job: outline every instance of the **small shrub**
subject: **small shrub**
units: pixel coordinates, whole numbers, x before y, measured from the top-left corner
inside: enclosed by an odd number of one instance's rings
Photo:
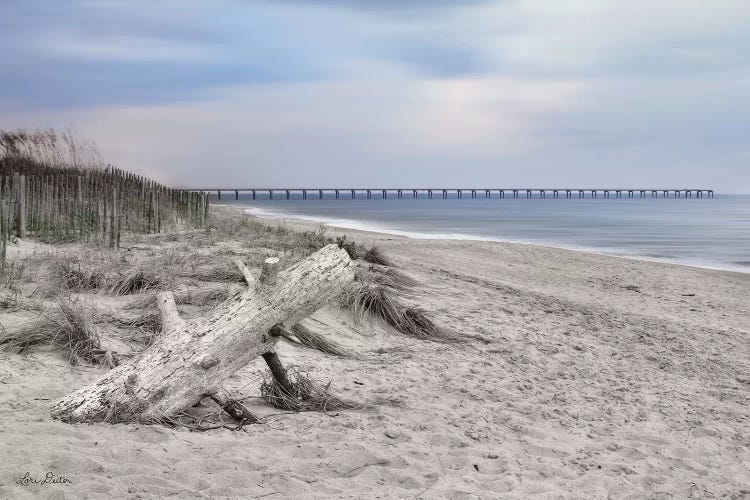
[[[167,280],[161,275],[151,270],[135,268],[125,271],[114,278],[110,288],[110,292],[116,295],[127,295],[150,290],[164,289],[168,284]]]
[[[5,263],[0,274],[1,284],[11,290],[18,291],[23,283],[27,281],[29,268],[27,258],[15,258],[5,262]]]
[[[291,366],[286,372],[287,376],[292,385],[293,393],[289,395],[269,372],[261,386],[261,395],[274,407],[279,409],[297,412],[308,411],[330,411],[365,408],[365,406],[342,398],[330,391],[331,381],[324,385],[309,378],[306,373]]]
[[[390,260],[384,254],[380,248],[376,246],[372,246],[360,257],[364,260],[370,263],[379,265],[384,266],[391,266],[392,264]]]
[[[336,242],[339,247],[344,249],[352,260],[358,260],[359,256],[358,250],[355,241],[347,241],[347,237],[348,236],[344,235],[336,238]]]
[[[96,269],[86,266],[79,261],[75,261],[66,259],[56,259],[50,267],[51,277],[51,282],[57,290],[63,289],[73,291],[85,291],[98,289],[106,287],[106,278],[104,274]]]

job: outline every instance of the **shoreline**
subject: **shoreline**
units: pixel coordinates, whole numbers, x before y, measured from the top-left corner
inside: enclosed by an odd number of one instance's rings
[[[317,218],[300,214],[283,215],[270,213],[260,208],[235,206],[226,204],[215,204],[214,207],[221,207],[242,212],[244,214],[262,221],[272,221],[284,223],[290,223],[304,230],[310,230],[323,226],[338,234],[352,233],[367,235],[371,238],[379,239],[396,237],[414,241],[454,241],[477,242],[527,246],[593,255],[642,262],[684,267],[686,268],[738,275],[743,278],[750,280],[750,267],[734,266],[719,267],[715,265],[707,264],[683,262],[655,257],[624,254],[608,253],[592,247],[580,247],[564,245],[555,245],[536,242],[530,242],[463,234],[448,235],[410,232],[382,228],[370,229],[356,226],[360,222],[352,220],[352,225],[340,225],[339,222],[348,222],[344,219],[335,219]]]

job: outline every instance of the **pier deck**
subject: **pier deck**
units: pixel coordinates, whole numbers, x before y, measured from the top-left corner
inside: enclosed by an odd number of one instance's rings
[[[233,193],[237,201],[241,193],[249,193],[254,200],[261,194],[267,194],[269,199],[292,199],[294,194],[303,199],[371,199],[375,198],[386,199],[390,197],[400,199],[405,197],[431,199],[435,197],[445,199],[452,198],[463,199],[465,195],[473,199],[482,198],[490,199],[495,198],[536,198],[540,199],[551,198],[638,198],[714,198],[714,190],[702,188],[657,189],[653,188],[644,189],[624,188],[188,188],[187,191],[206,193],[217,193],[218,200],[222,198],[222,193]]]

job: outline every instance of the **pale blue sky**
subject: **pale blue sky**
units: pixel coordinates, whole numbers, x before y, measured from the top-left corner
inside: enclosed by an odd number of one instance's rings
[[[0,128],[72,128],[81,139],[95,141],[108,161],[171,183],[187,185],[372,185],[536,185],[713,187],[723,192],[750,192],[750,2],[743,0],[660,0],[645,3],[620,0],[381,1],[313,0],[251,1],[59,1],[3,0],[0,4]]]

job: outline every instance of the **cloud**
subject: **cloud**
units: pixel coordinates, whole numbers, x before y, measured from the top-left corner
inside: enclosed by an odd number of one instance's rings
[[[413,10],[435,10],[454,9],[486,2],[490,0],[384,0],[371,1],[351,0],[275,0],[275,3],[305,6],[342,7],[358,10],[371,11],[392,11],[401,12]]]
[[[221,0],[209,3],[193,0],[141,3],[118,1],[24,2],[10,0],[0,3],[0,41],[7,56],[0,59],[1,126],[75,126],[81,136],[98,141],[107,157],[120,165],[177,182],[317,183],[344,180],[375,184],[433,179],[438,183],[475,181],[628,184],[635,181],[666,183],[677,177],[709,185],[739,186],[750,136],[745,123],[750,104],[746,89],[750,83],[750,3],[743,0],[664,0],[646,5],[620,0],[551,0],[364,2],[341,0]]]
[[[499,62],[516,71],[538,73],[571,73],[597,75],[685,73],[701,71],[714,71],[718,68],[736,68],[750,41],[750,32],[744,28],[750,23],[750,3],[739,0],[720,0],[716,2],[705,2],[698,0],[664,0],[646,5],[623,0],[560,2],[554,0],[517,1],[502,5],[490,4],[466,13],[480,24],[473,30],[483,34],[484,42],[493,45],[500,56]],[[506,25],[510,18],[516,23],[514,29],[498,33],[495,26]],[[747,70],[747,58],[742,66]]]
[[[72,126],[81,137],[95,137],[104,156],[110,161],[174,183],[208,184],[245,182],[258,184],[381,183],[388,172],[406,180],[416,181],[433,167],[448,175],[458,160],[490,164],[503,157],[519,155],[535,149],[539,144],[535,122],[543,116],[559,115],[572,107],[582,89],[580,82],[566,81],[533,82],[504,77],[493,79],[421,79],[398,65],[368,73],[357,72],[340,81],[243,86],[224,89],[207,101],[146,106],[119,106],[56,113],[51,124],[60,127]],[[466,176],[471,170],[467,165],[461,173]]]

